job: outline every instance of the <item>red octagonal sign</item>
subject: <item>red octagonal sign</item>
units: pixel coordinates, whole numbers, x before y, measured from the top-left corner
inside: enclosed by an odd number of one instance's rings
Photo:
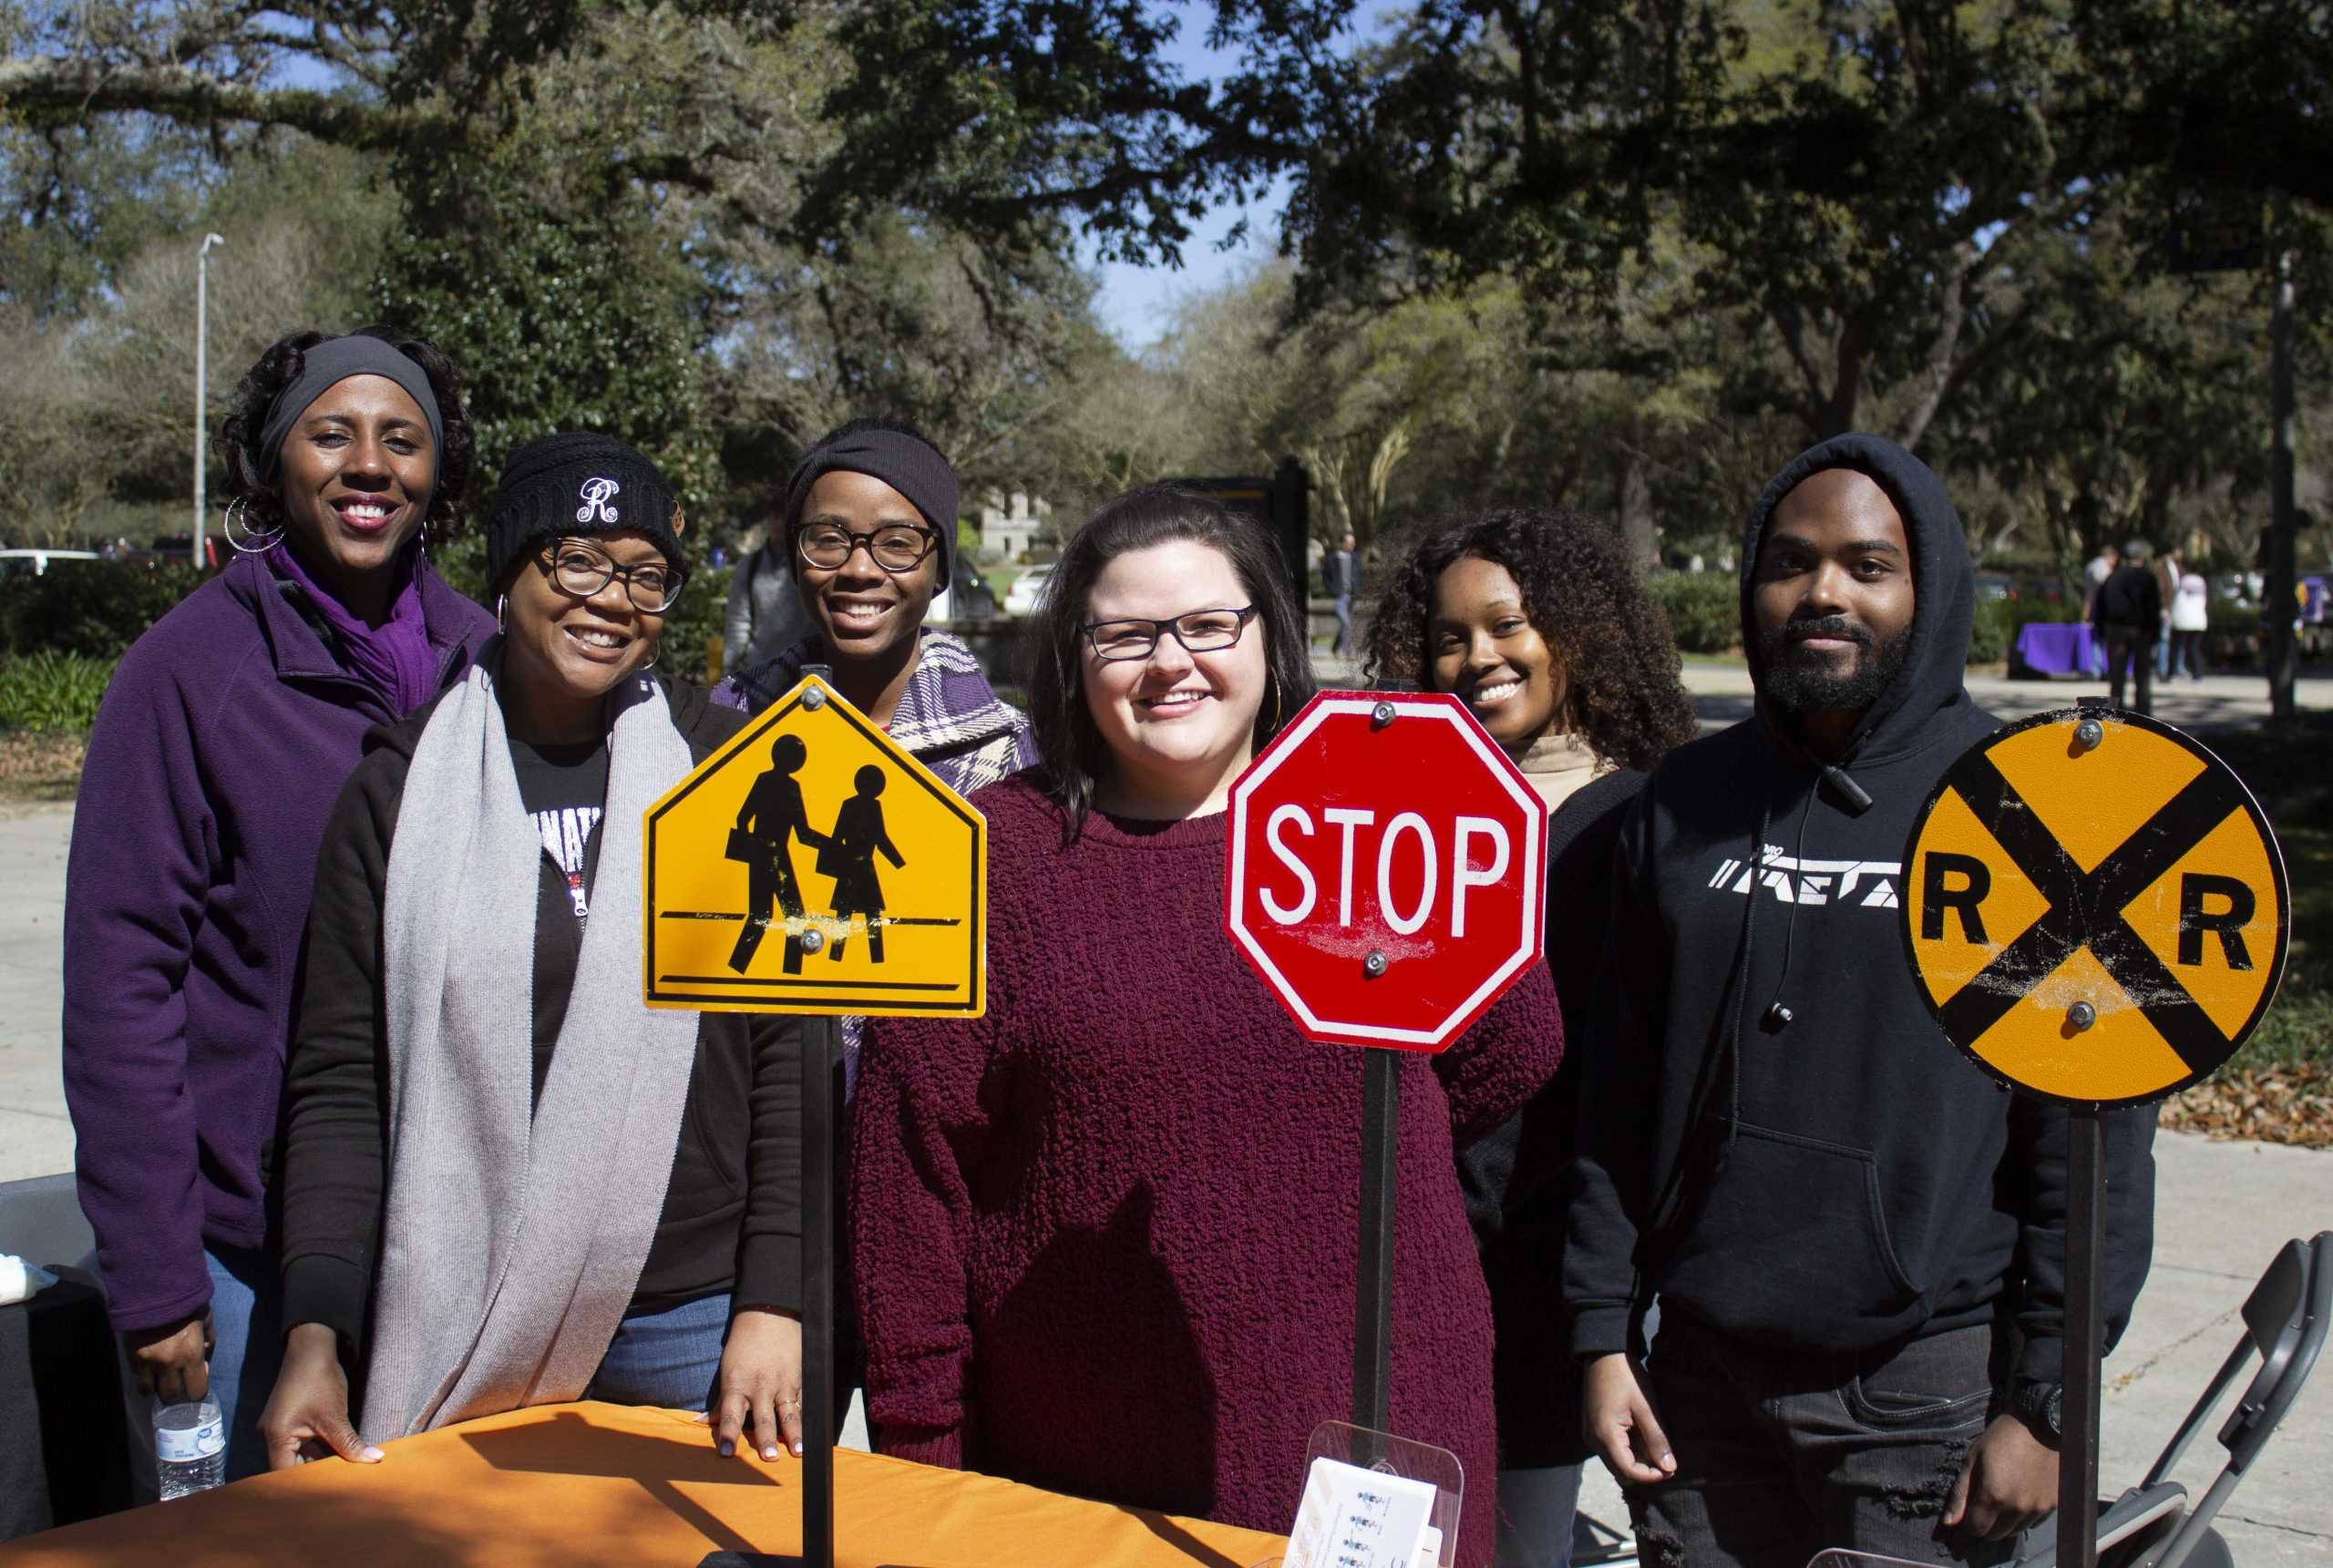
[[[1544,805],[1520,772],[1454,696],[1338,692],[1317,695],[1241,776],[1231,792],[1226,929],[1310,1040],[1438,1052],[1465,1030],[1544,952]]]

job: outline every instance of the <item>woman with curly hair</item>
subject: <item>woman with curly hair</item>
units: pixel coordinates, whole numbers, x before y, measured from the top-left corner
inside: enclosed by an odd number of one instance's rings
[[[1497,1562],[1501,1568],[1562,1568],[1568,1563],[1581,1464],[1590,1452],[1580,1435],[1578,1376],[1560,1329],[1560,1173],[1569,1156],[1578,1109],[1577,1057],[1598,955],[1612,842],[1624,811],[1659,756],[1696,733],[1670,630],[1608,528],[1578,512],[1506,507],[1481,513],[1433,532],[1409,551],[1382,594],[1363,651],[1368,684],[1393,682],[1456,693],[1524,771],[1549,806],[1547,948],[1570,1050],[1565,1067],[1521,1115],[1458,1155],[1459,1173],[1492,1297],[1495,1328],[1494,1381],[1499,1439]]]
[[[220,437],[230,480],[229,536],[242,554],[146,631],[121,660],[94,725],[78,796],[67,881],[63,1078],[77,1133],[79,1200],[93,1226],[112,1321],[146,1389],[170,1404],[212,1395],[226,1419],[230,1477],[264,1468],[256,1425],[279,1355],[278,1285],[267,1190],[297,972],[324,821],[370,728],[396,722],[461,678],[494,626],[483,610],[447,586],[427,565],[422,540],[461,515],[475,444],[453,366],[435,347],[372,332],[337,338],[305,331],[277,341],[246,374]]]

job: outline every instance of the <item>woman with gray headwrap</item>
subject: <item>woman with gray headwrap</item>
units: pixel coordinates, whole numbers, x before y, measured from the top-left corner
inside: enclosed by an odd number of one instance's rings
[[[424,541],[462,513],[474,443],[453,366],[432,346],[370,333],[336,338],[307,331],[272,344],[246,374],[220,436],[237,559],[150,629],[120,661],[91,734],[68,861],[65,941],[64,1079],[77,1135],[80,1201],[95,1229],[109,1311],[143,1385],[169,1402],[212,1394],[228,1419],[230,1476],[263,1468],[255,1422],[274,1377],[279,1289],[267,1189],[298,962],[325,819],[370,728],[393,723],[459,680],[493,629],[491,619],[430,570]]]

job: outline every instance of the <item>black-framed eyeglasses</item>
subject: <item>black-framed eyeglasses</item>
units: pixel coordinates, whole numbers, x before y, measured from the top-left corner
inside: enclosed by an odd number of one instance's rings
[[[578,538],[555,539],[547,552],[550,576],[560,591],[579,599],[589,599],[600,593],[612,581],[622,581],[628,602],[642,614],[658,614],[666,610],[677,597],[687,574],[659,560],[622,568],[600,548]]]
[[[868,533],[853,532],[838,525],[823,523],[804,527],[797,535],[797,550],[807,564],[823,570],[840,569],[855,549],[865,546],[871,560],[888,573],[910,571],[940,545],[939,536],[930,529],[907,524],[887,524]]]
[[[1238,642],[1248,623],[1259,612],[1253,607],[1199,610],[1165,620],[1123,619],[1081,623],[1078,630],[1086,637],[1097,658],[1107,662],[1150,658],[1162,636],[1172,634],[1187,652],[1197,653],[1227,650]]]

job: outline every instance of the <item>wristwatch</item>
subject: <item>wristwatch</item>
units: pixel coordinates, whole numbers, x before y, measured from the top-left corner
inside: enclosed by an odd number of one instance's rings
[[[2062,1383],[2020,1380],[2011,1387],[2008,1403],[2009,1412],[2019,1418],[2045,1447],[2057,1450],[2061,1440]]]

